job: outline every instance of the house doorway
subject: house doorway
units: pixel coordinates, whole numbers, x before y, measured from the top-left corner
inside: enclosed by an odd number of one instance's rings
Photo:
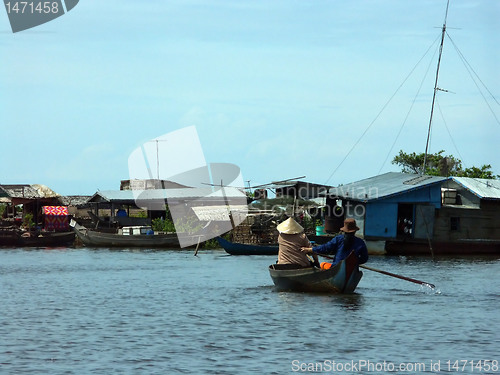
[[[413,238],[414,230],[414,204],[398,203],[397,227],[397,237],[406,237]]]

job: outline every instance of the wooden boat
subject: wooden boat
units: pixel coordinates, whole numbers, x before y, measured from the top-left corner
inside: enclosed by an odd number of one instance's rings
[[[232,242],[224,239],[225,238],[218,237],[217,239],[220,245],[228,254],[233,255],[278,255],[279,248],[278,244],[265,245],[251,244],[245,244]],[[323,244],[327,242],[333,238],[332,236],[317,236],[317,238],[310,238],[312,243]]]
[[[279,250],[278,245],[266,245],[248,244],[244,244],[231,242],[220,237],[217,237],[219,244],[228,254],[233,255],[277,255]]]
[[[232,242],[224,239],[225,238],[218,237],[217,239],[220,245],[228,254],[233,255],[278,255],[279,248],[278,244],[265,245],[251,244],[245,244]],[[317,236],[317,238],[312,238],[312,243],[321,244],[325,243],[332,239],[332,236]]]
[[[49,232],[44,231],[24,232],[17,228],[2,228],[0,231],[0,246],[23,247],[55,247],[70,246],[74,244],[75,238],[75,232]]]
[[[53,247],[70,246],[74,245],[75,237],[75,233],[71,232],[42,232],[35,236],[21,236],[19,240],[19,246],[40,247]]]
[[[299,267],[295,265],[285,264],[273,264],[269,266],[270,275],[277,289],[281,291],[288,291],[311,292],[348,294],[353,293],[362,277],[362,273],[359,269],[358,260],[353,251],[345,260],[344,260],[327,270],[322,270],[315,267]]]
[[[176,233],[162,234],[127,234],[100,232],[88,229],[72,220],[70,224],[77,236],[82,242],[84,245],[94,247],[147,247],[178,248],[180,247],[178,238]]]

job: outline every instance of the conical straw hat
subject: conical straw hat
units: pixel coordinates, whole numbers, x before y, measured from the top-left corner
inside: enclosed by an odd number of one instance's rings
[[[295,234],[302,233],[305,229],[292,218],[289,218],[277,226],[277,230],[281,233],[288,234]]]

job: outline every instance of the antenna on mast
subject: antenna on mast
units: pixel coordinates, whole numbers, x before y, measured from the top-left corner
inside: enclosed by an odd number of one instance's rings
[[[448,12],[449,4],[449,0],[447,2],[445,17],[444,22],[442,28],[442,33],[440,46],[439,50],[439,54],[435,82],[431,110],[426,144],[422,174],[426,174],[425,173],[427,162],[427,157],[430,138],[431,128],[434,109],[436,96],[437,91],[441,89],[438,88],[438,79],[440,66],[443,47],[446,30],[446,24]]]

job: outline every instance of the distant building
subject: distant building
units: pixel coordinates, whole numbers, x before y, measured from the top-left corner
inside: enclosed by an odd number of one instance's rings
[[[60,199],[63,205],[67,206],[68,208],[69,215],[73,216],[73,217],[81,219],[89,217],[88,210],[92,207],[87,203],[91,196],[83,195],[73,195],[69,196],[61,196]]]
[[[158,217],[166,217],[166,210],[173,206],[178,207],[182,206],[187,215],[202,221],[227,221],[229,206],[234,217],[239,212],[243,212],[246,216],[247,206],[239,205],[241,201],[246,204],[245,194],[236,188],[227,187],[223,189],[206,188],[195,188],[132,190],[106,191],[98,191],[86,202],[93,207],[93,218],[106,225],[115,225],[122,226],[151,224],[151,219]],[[138,208],[145,209],[147,217],[143,218],[131,217],[130,210]],[[103,209],[109,210],[110,216],[104,220],[98,213]],[[118,214],[119,209],[123,211],[123,215]],[[237,223],[243,220],[238,218]]]

